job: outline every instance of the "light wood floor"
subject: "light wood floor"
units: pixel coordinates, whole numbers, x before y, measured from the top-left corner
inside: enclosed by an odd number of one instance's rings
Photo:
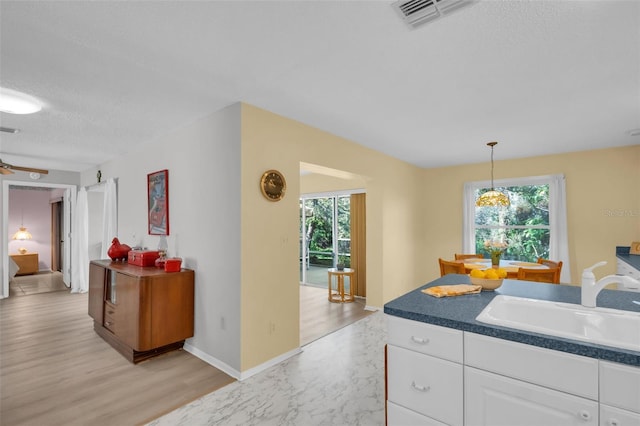
[[[69,290],[63,281],[63,276],[61,272],[55,271],[53,272],[41,272],[31,275],[16,276],[9,282],[9,293],[10,297],[28,295],[56,291],[64,291]]]
[[[134,366],[112,348],[93,331],[92,319],[87,315],[87,294],[75,294],[59,291],[0,300],[0,424],[4,426],[35,425],[104,425],[125,426],[145,423],[235,380],[185,351],[175,351]]]
[[[328,289],[304,285],[300,285],[300,345],[302,346],[365,317],[374,312],[365,310],[365,299],[358,298],[352,303],[332,303],[328,301]]]
[[[41,425],[51,426],[64,425],[121,426],[143,424],[235,380],[231,377],[184,351],[175,351],[134,366],[113,349],[93,331],[92,319],[87,315],[87,294],[71,294],[65,290],[0,300],[0,426]],[[367,316],[371,311],[364,311],[364,300],[358,298],[355,303],[337,304],[328,302],[326,289],[300,285],[301,345],[306,344]]]

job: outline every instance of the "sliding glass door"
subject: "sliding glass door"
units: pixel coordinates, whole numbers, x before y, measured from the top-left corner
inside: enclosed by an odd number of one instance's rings
[[[348,267],[350,264],[351,250],[350,225],[350,195],[324,194],[320,196],[305,196],[300,198],[300,283],[323,287],[327,288],[327,268],[335,267],[339,262]]]

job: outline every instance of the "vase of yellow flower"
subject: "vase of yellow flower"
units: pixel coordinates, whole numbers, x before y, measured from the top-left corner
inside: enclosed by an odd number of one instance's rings
[[[499,267],[501,257],[508,245],[503,241],[497,241],[485,240],[484,246],[490,256],[492,265],[495,268]]]

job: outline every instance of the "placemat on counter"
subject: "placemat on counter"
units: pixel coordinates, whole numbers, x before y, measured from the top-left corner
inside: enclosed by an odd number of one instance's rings
[[[459,295],[473,294],[480,293],[483,287],[479,285],[461,284],[456,284],[454,285],[445,285],[430,287],[422,290],[422,292],[431,296],[439,298],[442,297],[461,296]]]

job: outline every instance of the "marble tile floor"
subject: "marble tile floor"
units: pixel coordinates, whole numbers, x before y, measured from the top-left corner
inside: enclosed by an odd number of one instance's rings
[[[301,353],[241,382],[235,382],[200,398],[148,424],[149,426],[204,425],[259,425],[271,426],[356,425],[369,426],[384,425],[384,347],[387,335],[383,311],[377,312],[303,347]]]

